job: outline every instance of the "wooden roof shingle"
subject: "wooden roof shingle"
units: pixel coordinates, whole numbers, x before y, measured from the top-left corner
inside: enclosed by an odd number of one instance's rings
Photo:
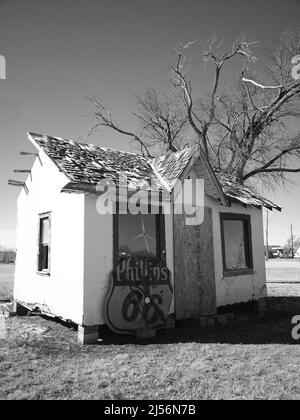
[[[204,159],[196,146],[185,148],[175,153],[170,151],[165,155],[152,159],[148,159],[140,155],[90,144],[81,143],[50,136],[28,133],[29,138],[38,150],[42,150],[67,177],[70,181],[62,191],[87,191],[92,190],[96,191],[96,187],[99,182],[113,182],[119,185],[120,179],[126,178],[129,188],[135,189],[139,188],[151,190],[162,189],[172,190],[177,182],[185,173],[187,167],[197,159]],[[244,205],[264,207],[281,211],[280,207],[257,194],[250,188],[235,182],[227,176],[217,171],[212,172],[212,168],[208,162],[203,162],[203,169],[212,179],[216,187],[216,197],[221,187],[222,192],[227,199]]]

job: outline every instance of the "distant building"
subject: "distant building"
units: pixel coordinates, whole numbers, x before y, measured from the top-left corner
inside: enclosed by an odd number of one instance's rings
[[[267,247],[266,245],[265,250],[265,255],[269,257],[267,258],[284,258],[285,256],[285,254],[284,247],[283,247],[279,245],[270,245]]]

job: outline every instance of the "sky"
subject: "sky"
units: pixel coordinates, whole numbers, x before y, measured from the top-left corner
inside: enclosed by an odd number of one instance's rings
[[[168,81],[168,67],[172,61],[172,49],[181,42],[198,40],[199,50],[195,49],[195,54],[200,54],[202,44],[216,33],[229,44],[243,33],[250,40],[259,40],[267,46],[277,35],[288,27],[300,25],[300,0],[151,0],[0,0],[0,54],[6,58],[6,80],[0,80],[0,246],[15,246],[16,202],[19,190],[7,184],[8,179],[23,179],[13,173],[13,169],[29,169],[33,159],[20,156],[20,151],[34,151],[27,139],[26,132],[30,131],[77,140],[91,125],[90,110],[84,97],[93,96],[101,99],[112,109],[114,117],[125,127],[134,130],[136,126],[132,114],[136,109],[135,95],[141,95],[148,87],[163,88]],[[265,195],[283,207],[283,212],[270,214],[270,244],[285,244],[290,231],[290,223],[294,225],[294,233],[300,236],[300,175],[294,175],[288,190],[265,191]],[[106,130],[93,134],[90,141],[100,145],[130,150],[128,139]],[[193,69],[194,85],[204,91],[210,79],[210,69],[196,65]],[[226,75],[226,82],[233,81],[235,76],[229,69]]]

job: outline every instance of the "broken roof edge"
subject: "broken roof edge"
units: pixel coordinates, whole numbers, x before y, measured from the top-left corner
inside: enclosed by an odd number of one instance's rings
[[[224,194],[228,197],[229,201],[238,203],[250,206],[260,207],[264,207],[272,211],[276,210],[280,212],[282,211],[282,207],[276,204],[270,200],[262,196],[258,193],[251,186],[245,185],[238,183],[228,175],[222,173],[217,169],[214,170],[220,180],[220,183],[224,191]]]
[[[92,184],[80,182],[68,182],[61,190],[62,193],[66,192],[71,193],[88,193],[96,195],[100,195],[106,192],[102,188],[113,186],[109,180],[104,180],[104,179],[96,184]],[[171,194],[166,188],[165,190],[161,188],[155,189],[149,187],[147,188],[141,187],[137,187],[133,188],[127,185],[128,196],[137,192],[146,193],[154,193]],[[126,186],[114,185],[117,190],[122,190]]]
[[[275,210],[279,212],[281,212],[283,208],[273,203],[271,201],[264,199],[264,203],[256,204],[242,203],[244,202],[240,199],[236,197],[228,195],[226,195],[230,203],[233,203],[245,206],[246,207],[252,207],[261,208],[263,207],[271,211]],[[257,197],[259,199],[263,199],[258,196]]]
[[[262,197],[249,187],[237,183],[232,179],[214,169],[204,152],[200,144],[196,144],[193,146],[189,146],[190,152],[190,157],[188,161],[183,167],[178,179],[182,180],[185,176],[188,170],[198,158],[201,161],[208,175],[214,184],[220,200],[224,206],[229,207],[231,202],[237,202],[243,205],[250,205],[258,207],[265,207],[271,210],[275,209],[281,211],[281,207]],[[51,157],[35,139],[35,137],[39,137],[50,138],[59,141],[75,144],[81,144],[85,146],[90,146],[86,143],[81,143],[64,139],[60,137],[56,137],[28,132],[27,136],[38,152],[43,154],[59,171],[68,181],[61,191],[64,192],[88,192],[93,194],[97,193],[96,185],[82,182],[82,183],[74,181],[68,174],[68,172],[63,170],[58,164],[55,159]],[[161,190],[165,189],[169,193],[173,191],[172,184],[160,172],[159,168],[155,164],[155,159],[148,159],[135,153],[122,151],[115,149],[99,146],[95,146],[103,150],[119,152],[126,155],[137,156],[148,165],[152,170],[154,175],[162,186]],[[226,178],[228,182],[228,192],[226,188]],[[222,178],[224,178],[225,183],[222,183]]]
[[[39,133],[27,132],[27,135],[31,137],[31,139],[35,136],[41,137],[45,137],[53,139],[70,143],[70,142],[84,146],[88,146],[89,145],[98,147],[104,150],[116,151],[120,153],[132,155],[140,157],[146,161],[149,159],[141,155],[137,155],[136,153],[128,151],[113,148],[105,146],[102,146],[96,145],[92,143],[86,143],[69,139],[68,139],[61,137],[44,134]]]
[[[178,176],[178,180],[182,181],[193,166],[196,160],[196,159],[200,159],[203,164],[208,175],[211,179],[214,184],[220,200],[225,207],[229,207],[229,203],[224,193],[221,185],[214,172],[213,168],[203,150],[200,144],[195,144],[186,148],[191,151],[191,155],[187,163]],[[156,158],[153,158],[150,163],[151,167],[154,171],[156,176],[158,176],[159,180],[165,184],[163,185],[168,187],[169,191],[174,191],[174,186],[169,185],[165,179],[159,172],[155,165]],[[182,152],[184,149],[174,152],[174,154]]]
[[[35,140],[33,136],[43,136],[50,137],[44,134],[38,134],[30,132],[27,132],[27,136],[29,140],[37,150],[38,152],[43,154],[59,171],[62,175],[64,175],[67,180],[71,181],[71,178],[63,171],[61,169],[55,160],[50,157],[43,149],[43,148],[39,146],[39,145]],[[60,140],[58,137],[55,137],[55,139]],[[63,140],[65,139],[61,139],[62,141]]]

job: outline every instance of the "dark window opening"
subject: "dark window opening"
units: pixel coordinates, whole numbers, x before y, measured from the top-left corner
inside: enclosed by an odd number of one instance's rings
[[[49,273],[50,269],[50,214],[46,215],[41,215],[39,222],[39,245],[38,266],[38,272]]]
[[[142,214],[140,213],[136,215],[129,214],[123,215],[116,215],[116,222],[115,226],[116,228],[117,250],[118,259],[130,256],[140,256],[160,259],[162,255],[162,251],[165,249],[164,228],[164,219],[163,215]]]
[[[253,270],[252,244],[251,233],[251,220],[249,215],[229,214],[225,214],[221,214],[221,226],[223,259],[224,273],[230,275],[235,275],[246,274]]]

